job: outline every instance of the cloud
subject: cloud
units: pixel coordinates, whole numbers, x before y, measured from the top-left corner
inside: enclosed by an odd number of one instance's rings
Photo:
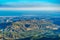
[[[0,8],[0,10],[29,10],[36,11],[34,10],[39,11],[37,10],[42,11],[60,11],[60,7],[30,7],[28,8]]]

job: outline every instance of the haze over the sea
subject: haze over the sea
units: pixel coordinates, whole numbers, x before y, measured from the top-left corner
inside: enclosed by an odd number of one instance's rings
[[[56,16],[60,17],[60,12],[58,11],[26,11],[28,10],[22,11],[23,10],[19,11],[7,11],[3,10],[5,11],[0,11],[0,16]]]

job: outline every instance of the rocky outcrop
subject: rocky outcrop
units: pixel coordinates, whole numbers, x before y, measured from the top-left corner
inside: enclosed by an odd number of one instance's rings
[[[15,39],[17,39],[24,38],[32,36],[34,37],[35,35],[36,37],[41,36],[39,38],[45,37],[49,37],[50,34],[51,36],[55,37],[55,32],[54,34],[53,30],[58,30],[57,26],[59,25],[53,24],[54,23],[47,19],[42,19],[38,20],[34,18],[35,19],[29,19],[31,20],[27,19],[25,20],[23,19],[19,21],[13,22],[12,23],[12,24],[8,26],[4,29],[3,29],[1,33],[2,33],[5,39],[9,39],[7,38],[12,39],[10,38]],[[44,35],[44,36],[43,37],[43,35]]]

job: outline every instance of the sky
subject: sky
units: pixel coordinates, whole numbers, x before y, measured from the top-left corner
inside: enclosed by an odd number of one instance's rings
[[[2,11],[7,10],[18,10],[16,11],[21,10],[19,11],[23,10],[21,11],[25,10],[29,10],[32,11],[30,10],[39,11],[37,10],[42,11],[60,11],[60,0],[0,0],[0,13],[1,13],[1,9]],[[7,13],[2,13],[5,15]],[[11,13],[11,15],[12,15],[12,14]],[[1,15],[1,14],[0,14],[0,15]]]
[[[5,10],[6,8],[7,10],[12,10],[14,8],[14,10],[17,9],[18,11],[19,9],[21,10],[24,9],[25,10],[28,7],[28,11],[29,9],[32,10],[35,9],[35,10],[38,9],[38,10],[40,9],[41,11],[42,9],[45,10],[46,9],[46,10],[49,10],[50,9],[50,10],[53,10],[54,9],[54,10],[57,10],[58,9],[59,10],[60,9],[60,0],[0,0],[0,10]],[[40,8],[38,9],[38,8]],[[31,9],[30,9],[31,8]],[[44,9],[43,9],[44,8]]]
[[[17,6],[21,5],[19,6],[25,5],[23,6],[29,5],[27,6],[32,5],[59,5],[60,4],[60,0],[0,0],[0,5],[6,5],[15,6],[19,5]]]
[[[60,1],[59,3],[60,0],[1,0],[0,1],[1,4],[9,2],[42,2],[40,1],[46,2],[55,3],[60,4]]]

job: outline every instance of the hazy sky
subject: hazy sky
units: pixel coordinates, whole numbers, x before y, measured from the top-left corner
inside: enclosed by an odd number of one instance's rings
[[[34,7],[36,7],[36,9],[35,10],[38,8],[40,9],[42,7],[42,10],[44,8],[44,11],[46,9],[47,10],[47,9],[50,9],[51,10],[51,9],[54,9],[55,10],[55,9],[58,9],[59,10],[60,9],[60,0],[0,0],[0,7],[2,7],[3,4],[3,7],[7,7],[8,6],[8,7],[22,7],[23,6],[23,7],[29,7],[32,6],[32,8],[31,9],[34,9]],[[19,10],[20,8],[17,8]],[[8,8],[9,10],[10,8]],[[30,8],[28,8],[29,10]],[[1,10],[1,8],[0,9]],[[50,9],[50,8],[52,8]],[[37,6],[37,7],[36,6]],[[5,8],[6,9],[6,8]],[[23,9],[23,8],[22,8]],[[14,10],[15,10],[15,9]]]
[[[60,4],[60,0],[0,0],[0,4],[11,4],[9,3],[13,4],[16,3],[14,4],[21,3],[35,3],[33,2],[38,3],[47,3],[56,4]]]
[[[46,2],[55,3],[60,4],[60,1],[59,3],[60,0],[4,0],[0,0],[0,3],[12,2],[42,2],[40,1]]]

